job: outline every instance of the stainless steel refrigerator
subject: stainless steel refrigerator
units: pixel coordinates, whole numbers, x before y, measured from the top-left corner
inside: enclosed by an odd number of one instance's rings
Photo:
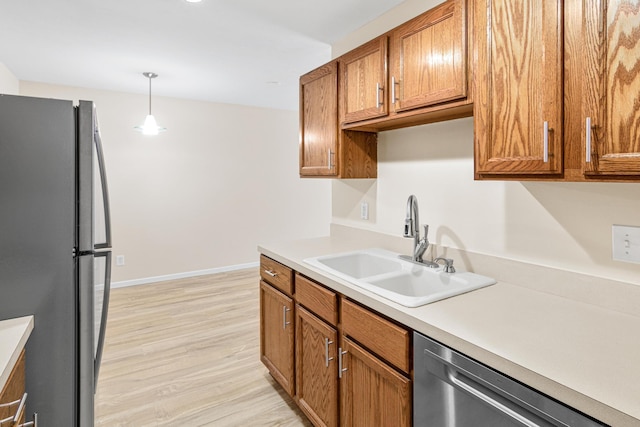
[[[27,414],[38,413],[38,427],[85,427],[94,425],[94,396],[103,345],[110,287],[111,245],[108,195],[100,135],[94,105],[88,101],[80,101],[76,107],[72,101],[5,95],[0,95],[0,320],[34,314],[35,326],[26,346],[26,368]]]

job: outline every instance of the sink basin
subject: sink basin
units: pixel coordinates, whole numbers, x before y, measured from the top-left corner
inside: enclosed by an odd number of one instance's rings
[[[408,307],[416,307],[464,293],[494,284],[495,280],[488,277],[468,272],[458,271],[454,273],[446,273],[440,268],[435,269],[401,258],[399,254],[381,249],[368,249],[359,251],[310,258],[303,260],[308,264],[385,298]]]

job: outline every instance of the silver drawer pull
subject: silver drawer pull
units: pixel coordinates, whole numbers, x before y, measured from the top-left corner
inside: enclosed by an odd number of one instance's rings
[[[268,275],[275,278],[277,275],[277,273],[271,270],[269,270],[265,269],[264,272]]]
[[[33,420],[20,425],[17,427],[37,427],[38,425],[38,417],[37,413],[34,413],[33,416]]]
[[[7,425],[21,427],[17,425],[21,416],[25,409],[26,400],[28,395],[27,393],[24,393],[21,399],[6,403],[0,404],[0,408],[7,408],[18,405],[16,411],[14,415],[4,419],[0,420],[0,427],[4,426],[7,422]],[[23,425],[27,427],[24,423]]]
[[[543,159],[544,163],[548,163],[549,159],[549,125],[548,121],[544,121],[543,128],[543,136],[544,148]]]
[[[325,337],[325,365],[328,369],[329,365],[329,362],[334,359],[333,357],[329,357],[329,345],[333,344],[334,342]]]
[[[586,117],[586,156],[585,161],[588,163],[592,162],[591,161],[591,156],[592,134],[592,130],[591,117]]]
[[[5,403],[0,404],[0,408],[8,408],[12,406],[18,405],[21,403],[22,399],[19,399],[11,402]],[[3,419],[2,421],[4,421]]]

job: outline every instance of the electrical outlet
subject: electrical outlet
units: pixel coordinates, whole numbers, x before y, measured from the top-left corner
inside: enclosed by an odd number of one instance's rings
[[[613,259],[619,261],[635,263],[640,263],[640,227],[616,225],[612,225],[613,245]]]
[[[369,218],[369,207],[367,202],[362,202],[361,205],[361,219],[366,220],[370,219]]]
[[[124,266],[125,264],[125,256],[123,255],[120,255],[116,256],[116,265],[119,266]]]

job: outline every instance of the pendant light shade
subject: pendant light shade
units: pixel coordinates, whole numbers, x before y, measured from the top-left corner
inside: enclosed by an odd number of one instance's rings
[[[154,117],[151,112],[151,83],[152,79],[158,77],[158,74],[151,72],[144,72],[143,75],[149,79],[149,111],[146,117],[142,126],[136,126],[135,129],[141,131],[145,135],[157,135],[158,133],[166,130],[166,128],[158,126],[156,121]]]

